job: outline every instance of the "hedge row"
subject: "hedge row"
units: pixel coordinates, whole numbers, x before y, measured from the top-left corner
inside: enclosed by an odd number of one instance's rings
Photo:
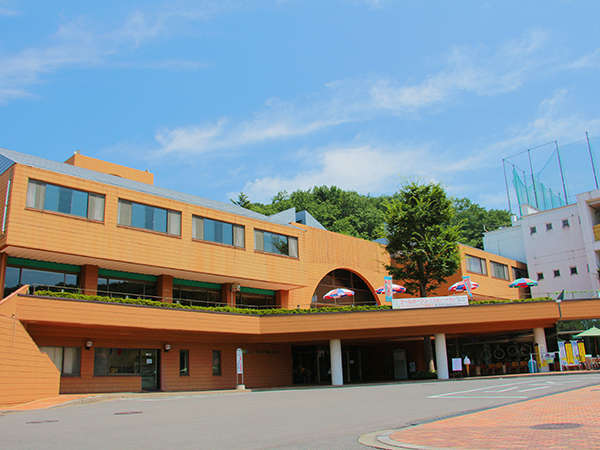
[[[199,311],[210,312],[222,312],[262,316],[273,315],[314,314],[332,312],[352,312],[386,310],[391,310],[391,305],[371,305],[349,306],[337,306],[306,309],[283,309],[279,308],[259,309],[241,308],[226,306],[213,307],[193,306],[188,306],[175,303],[170,303],[139,298],[117,298],[95,295],[89,295],[66,292],[59,292],[43,290],[34,291],[34,295],[38,296],[62,298],[98,302],[149,306],[170,309]],[[550,301],[551,299],[547,297],[538,297],[540,298],[509,300],[498,299],[478,300],[471,301],[471,305],[484,304],[497,304]]]

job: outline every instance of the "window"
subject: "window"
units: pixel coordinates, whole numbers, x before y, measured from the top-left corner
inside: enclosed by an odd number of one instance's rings
[[[221,376],[222,372],[221,369],[221,351],[219,350],[213,350],[212,353],[212,375],[215,376]]]
[[[562,222],[562,228],[569,228],[570,226],[569,220],[567,219],[563,219]]]
[[[107,348],[95,348],[94,365],[94,376],[127,375],[140,375],[140,357],[141,353],[139,349]]]
[[[546,230],[547,231],[551,231],[553,228],[552,223],[547,223],[545,224]]]
[[[190,286],[173,286],[173,298],[174,302],[184,305],[191,306],[203,306],[207,307],[218,306],[224,306],[225,304],[222,299],[221,291],[212,289]]]
[[[189,350],[180,350],[179,357],[180,362],[179,375],[182,376],[189,376]]]
[[[274,294],[263,294],[257,293],[239,292],[236,297],[236,306],[247,308],[272,308],[276,306],[276,300]]]
[[[530,235],[532,235],[536,233],[537,231],[537,230],[536,226],[532,226],[531,228],[530,226]]]
[[[105,195],[90,193],[85,191],[68,188],[35,180],[29,180],[26,204],[27,207],[36,209],[57,212],[87,218],[93,220],[100,221],[104,220]]]
[[[181,234],[181,214],[180,212],[119,199],[118,224],[128,226],[180,236]]]
[[[290,237],[283,235],[260,230],[255,230],[255,249],[257,250],[275,254],[288,256],[298,258],[298,242],[296,237]]]
[[[40,351],[47,354],[60,372],[62,376],[80,376],[80,347],[68,347],[46,346],[40,346]]]
[[[504,279],[505,280],[509,280],[509,275],[508,268],[506,265],[491,261],[492,276],[496,278]]]
[[[245,247],[244,226],[238,225],[197,216],[193,216],[192,221],[193,221],[192,236],[195,239],[203,240],[243,248]]]
[[[8,295],[27,283],[31,286],[32,292],[39,289],[60,291],[63,290],[72,290],[78,286],[78,275],[74,273],[69,273],[17,267],[7,266],[5,273],[5,285],[4,296]]]
[[[107,277],[99,277],[97,289],[98,291],[98,295],[105,295],[119,298],[130,297],[151,298],[156,297],[156,286],[154,282],[142,280],[136,280]]]
[[[467,271],[484,275],[487,275],[486,260],[480,258],[468,255],[466,255],[467,267]]]
[[[578,274],[577,267],[575,266],[571,267],[570,268],[570,273],[571,275],[575,275]]]
[[[556,269],[553,271],[554,277],[560,277],[560,271],[559,269]]]
[[[537,280],[539,281],[544,279],[544,274],[542,272],[538,272],[540,273],[537,273]]]

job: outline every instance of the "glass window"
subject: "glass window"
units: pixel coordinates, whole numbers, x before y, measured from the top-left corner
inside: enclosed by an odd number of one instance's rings
[[[492,275],[493,277],[502,279],[507,280],[509,280],[508,266],[492,261],[491,260]]]
[[[179,286],[181,287],[174,286],[173,291],[173,298],[174,302],[184,305],[191,306],[203,306],[207,307],[220,306],[224,306],[225,304],[222,299],[221,291],[199,287],[185,286]]]
[[[532,235],[536,233],[537,231],[537,230],[536,226],[532,226],[531,228],[530,226],[530,234]]]
[[[121,375],[136,375],[140,374],[140,349],[106,348],[95,348],[94,365],[94,376]]]
[[[40,346],[40,351],[46,353],[63,376],[80,376],[80,347],[67,347],[45,346]]]
[[[546,231],[549,231],[553,229],[552,223],[546,223]]]
[[[537,273],[537,277],[538,281],[541,280],[545,279],[544,278],[544,274],[542,272],[538,272],[540,273]]]
[[[222,373],[221,368],[221,351],[219,350],[213,350],[212,353],[212,372],[213,376],[221,376]]]
[[[27,196],[27,207],[73,215],[100,221],[104,221],[104,211],[105,195],[90,193],[79,190],[64,187],[35,180],[29,180]]]
[[[467,270],[470,272],[476,273],[484,275],[487,275],[486,260],[474,256],[466,255],[467,265]]]
[[[20,287],[26,284],[30,285],[32,290],[53,290],[57,291],[66,290],[75,290],[78,286],[78,276],[77,274],[36,269],[13,267],[7,267],[5,274],[5,288],[4,295],[6,296],[18,289]]]
[[[570,224],[568,219],[563,219],[562,222],[562,226],[563,228],[567,228],[570,227]]]
[[[180,364],[179,375],[182,376],[189,376],[189,350],[180,350]]]
[[[554,277],[560,277],[560,270],[558,269],[556,269],[552,272],[554,273]]]
[[[197,216],[193,216],[192,237],[195,239],[204,240],[242,248],[245,247],[244,238],[244,227],[240,225],[236,225],[229,223],[201,217]]]
[[[181,214],[180,212],[124,200],[119,198],[118,224],[128,226],[181,236]]]
[[[297,238],[255,229],[255,249],[257,250],[280,255],[290,256],[296,258],[298,257],[298,247]]]
[[[578,274],[577,267],[575,266],[571,267],[570,268],[570,273],[571,275],[575,275]]]
[[[131,297],[147,298],[152,299],[156,296],[156,286],[154,282],[142,280],[134,280],[113,278],[99,277],[98,280],[98,295],[107,295],[107,296],[120,298]]]
[[[247,308],[271,308],[276,306],[276,300],[274,295],[269,295],[240,292],[238,292],[236,300],[236,306]]]

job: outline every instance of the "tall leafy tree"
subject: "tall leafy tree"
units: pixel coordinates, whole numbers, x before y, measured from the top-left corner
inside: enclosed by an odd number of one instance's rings
[[[453,203],[456,213],[452,221],[453,224],[459,226],[460,236],[460,242],[467,245],[478,248],[483,249],[483,236],[484,232],[494,230],[498,228],[511,225],[510,213],[504,210],[492,209],[488,210],[466,198],[454,199]]]
[[[404,186],[387,204],[387,237],[389,241],[387,248],[394,263],[387,268],[394,278],[402,281],[408,292],[425,297],[457,271],[459,264],[458,242],[459,238],[458,226],[453,225],[454,211],[451,200],[439,184],[427,184],[411,183]]]

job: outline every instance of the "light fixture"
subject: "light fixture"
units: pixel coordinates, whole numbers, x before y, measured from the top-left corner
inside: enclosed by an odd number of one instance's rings
[[[171,350],[171,344],[166,343],[168,344],[164,344],[164,351],[167,352]]]
[[[91,349],[93,345],[93,341],[91,340],[86,340],[85,342],[85,346],[86,350],[90,350]]]

